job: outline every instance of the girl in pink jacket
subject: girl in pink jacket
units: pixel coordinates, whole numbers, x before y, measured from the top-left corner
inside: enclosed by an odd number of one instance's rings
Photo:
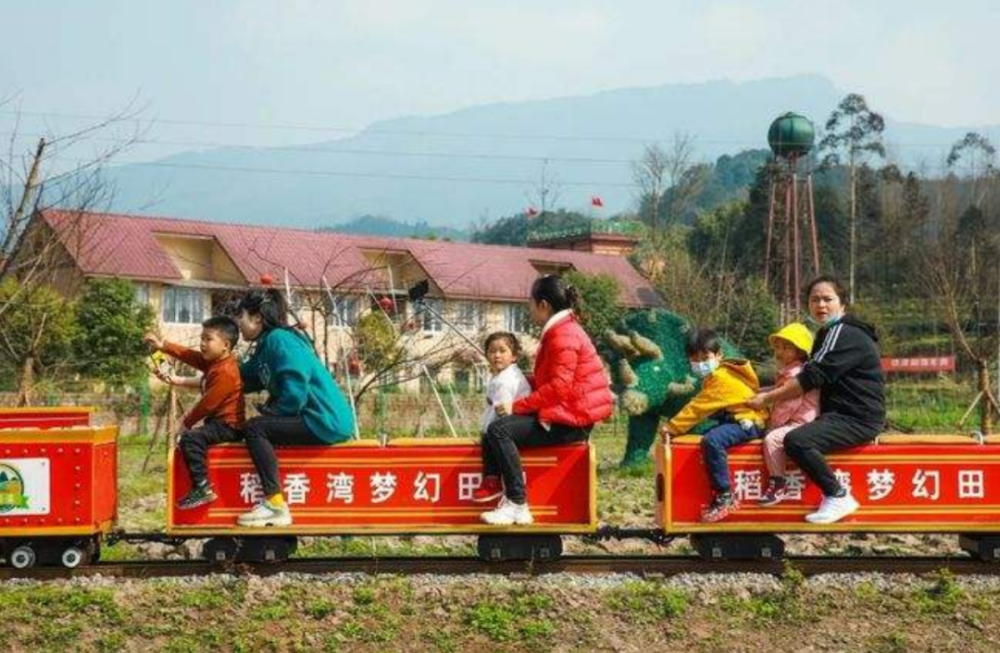
[[[788,483],[785,473],[786,459],[784,448],[784,437],[794,429],[816,419],[818,414],[819,390],[814,390],[795,398],[777,402],[771,409],[768,425],[768,431],[764,439],[763,452],[769,476],[768,486],[760,500],[760,506],[775,506],[786,498]],[[779,387],[799,374],[811,351],[814,339],[813,335],[804,324],[796,322],[789,324],[770,336],[769,340],[780,368],[774,386]]]

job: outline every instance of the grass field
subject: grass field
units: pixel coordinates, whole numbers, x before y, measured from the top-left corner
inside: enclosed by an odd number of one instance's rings
[[[969,582],[938,573],[924,579],[845,578],[807,581],[791,567],[780,580],[762,577],[649,580],[612,577],[599,578],[543,577],[538,579],[407,577],[362,578],[343,575],[309,579],[219,576],[210,578],[131,581],[93,579],[37,584],[0,584],[0,649],[10,651],[177,652],[368,652],[395,651],[449,653],[461,651],[533,652],[648,652],[749,653],[759,651],[845,651],[871,653],[937,652],[988,653],[1000,648],[1000,611],[993,609],[1000,597],[996,583]]]

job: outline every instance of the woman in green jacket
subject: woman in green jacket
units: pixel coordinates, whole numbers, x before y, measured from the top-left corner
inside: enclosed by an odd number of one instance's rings
[[[353,414],[345,397],[314,351],[312,343],[303,332],[288,325],[288,312],[284,297],[275,289],[249,291],[238,305],[238,323],[242,337],[253,345],[249,359],[241,366],[244,394],[267,390],[268,399],[260,408],[260,415],[247,421],[243,427],[246,444],[260,479],[264,498],[249,512],[239,516],[238,525],[248,527],[287,526],[293,523],[290,512],[282,494],[275,445],[330,445],[349,440],[354,432]]]

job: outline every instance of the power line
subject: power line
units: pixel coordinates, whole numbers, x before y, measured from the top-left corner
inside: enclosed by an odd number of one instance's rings
[[[200,147],[242,149],[260,151],[286,151],[325,154],[365,155],[439,158],[528,161],[541,163],[548,162],[592,163],[611,164],[631,164],[635,160],[592,157],[575,157],[481,153],[408,151],[404,150],[383,150],[332,148],[308,145],[272,146],[260,146],[218,141],[179,141],[156,139],[137,139],[132,142],[138,145],[152,144],[179,147]],[[24,138],[39,138],[49,136],[39,132],[0,132],[0,136],[12,136]],[[121,139],[102,137],[89,137],[84,140],[90,141],[120,143]]]
[[[245,122],[206,121],[166,118],[160,118],[145,120],[137,118],[127,118],[115,122],[129,122],[141,125],[163,124],[181,126],[195,126],[282,131],[281,130],[336,133],[449,137],[460,138],[472,138],[598,142],[624,142],[642,144],[673,142],[673,137],[595,135],[589,136],[558,134],[491,132],[443,132],[439,131],[365,128],[360,129],[343,126],[326,126],[320,125],[249,123]],[[78,120],[107,120],[108,116],[59,112],[25,111],[0,111],[0,115],[20,117],[56,118]],[[757,146],[764,150],[765,139],[753,140],[710,138],[695,137],[697,142],[711,144]],[[891,146],[921,148],[950,148],[954,143],[898,143],[892,142]]]
[[[297,169],[264,168],[187,163],[155,162],[134,162],[123,165],[135,166],[251,173],[331,177],[384,179],[408,181],[442,181],[456,183],[474,183],[523,186],[538,184],[538,179],[491,178],[487,177],[457,177],[409,174],[355,172]],[[558,186],[625,188],[640,188],[635,184],[624,182],[596,181],[559,181]],[[92,163],[89,160],[55,156],[48,160],[83,164]]]

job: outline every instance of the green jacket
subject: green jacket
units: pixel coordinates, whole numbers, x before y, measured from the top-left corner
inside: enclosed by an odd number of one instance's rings
[[[350,406],[329,372],[322,364],[305,337],[289,329],[275,328],[261,335],[251,356],[241,367],[244,394],[265,390],[270,394],[266,406],[273,415],[290,416],[301,415],[310,431],[323,442],[334,444],[351,439],[354,432],[354,420]]]

